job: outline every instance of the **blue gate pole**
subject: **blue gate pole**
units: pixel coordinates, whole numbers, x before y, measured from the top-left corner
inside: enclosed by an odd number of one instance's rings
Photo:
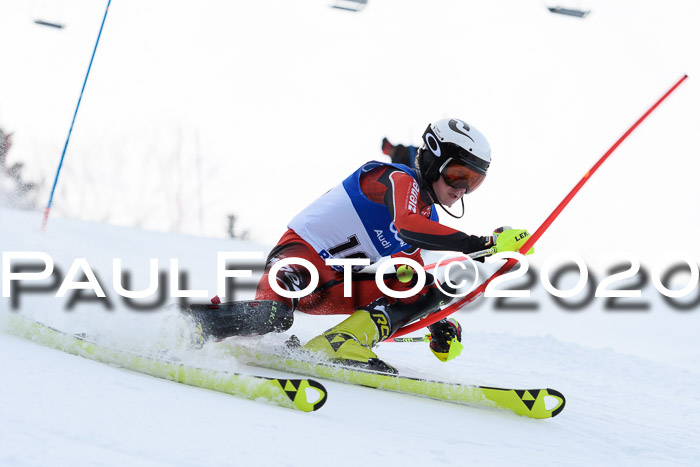
[[[69,142],[82,98],[86,85],[91,68],[99,42],[111,2],[111,0],[108,0],[107,6],[104,15],[93,51],[85,77],[80,94],[66,140],[57,170],[50,196],[47,206],[44,213],[42,224],[42,231],[44,231],[46,227],[56,188],[60,172],[62,167]]]

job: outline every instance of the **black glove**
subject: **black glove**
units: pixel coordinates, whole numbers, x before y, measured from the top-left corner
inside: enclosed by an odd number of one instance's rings
[[[468,255],[469,254],[484,250],[492,247],[495,243],[495,239],[491,236],[483,236],[467,235],[463,246],[461,252]],[[484,257],[480,257],[473,260],[484,264]]]
[[[480,243],[479,247],[472,250],[473,251],[466,252],[467,254],[473,252],[479,251],[491,248],[495,246],[497,241],[498,235],[506,230],[511,229],[509,226],[505,226],[494,229],[493,235],[485,236],[478,237],[478,241],[474,243]],[[482,263],[484,263],[486,257],[481,257],[473,260]]]

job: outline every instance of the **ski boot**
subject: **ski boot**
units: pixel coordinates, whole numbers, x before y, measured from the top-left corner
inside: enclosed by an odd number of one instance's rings
[[[310,340],[303,348],[338,363],[363,369],[393,374],[399,373],[396,369],[379,359],[372,349],[378,342],[389,337],[391,330],[389,316],[386,310],[386,299],[381,299],[365,307],[354,312],[349,318],[318,336]]]
[[[372,349],[377,343],[387,339],[406,324],[436,311],[442,306],[449,302],[452,298],[444,295],[438,288],[431,287],[427,292],[412,303],[398,301],[391,304],[383,297],[356,311],[344,321],[309,341],[304,348],[333,361],[370,370],[394,374],[399,373],[396,369],[379,359]],[[454,289],[443,283],[443,288],[454,294]],[[429,282],[433,281],[432,275]]]
[[[181,309],[182,314],[190,318],[192,322],[192,339],[202,343],[209,338],[218,341],[233,336],[242,336],[261,335],[273,332],[282,332],[290,328],[293,322],[293,312],[285,303],[269,300],[255,300],[221,303],[217,296],[213,299],[211,304],[197,304]]]

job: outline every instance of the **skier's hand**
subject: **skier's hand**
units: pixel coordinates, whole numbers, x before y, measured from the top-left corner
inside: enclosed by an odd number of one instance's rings
[[[486,239],[485,243],[484,248],[490,248],[495,246],[497,241],[498,236],[505,231],[512,229],[510,226],[502,226],[494,229],[492,236],[483,237]]]
[[[503,232],[512,228],[508,226],[502,226],[504,227],[499,227],[494,230],[492,235],[479,237],[483,243],[483,247],[480,249],[484,250],[496,247],[497,241],[498,236]],[[485,258],[486,257],[482,256],[473,260],[484,264]]]
[[[461,341],[461,325],[454,319],[450,318],[448,319],[443,319],[427,327],[431,333],[430,335],[430,348],[434,355],[440,360],[444,362],[455,358],[460,355],[463,348]]]
[[[487,248],[495,246],[496,250],[495,253],[499,253],[509,251],[518,252],[526,242],[531,234],[525,229],[513,229],[509,227],[502,227],[495,230],[493,235],[491,238],[491,244]],[[529,255],[534,253],[534,246],[525,254]]]

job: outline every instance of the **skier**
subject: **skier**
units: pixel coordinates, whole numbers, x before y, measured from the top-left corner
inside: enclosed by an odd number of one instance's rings
[[[424,290],[409,298],[397,299],[385,296],[376,283],[374,275],[352,271],[352,297],[344,297],[344,271],[339,267],[325,264],[326,259],[363,258],[374,263],[387,256],[412,259],[422,266],[421,249],[470,253],[494,247],[499,251],[517,251],[528,238],[526,230],[509,230],[513,235],[497,235],[503,228],[487,236],[469,235],[438,223],[437,204],[456,219],[464,215],[464,195],[475,191],[484,180],[491,160],[490,145],[480,131],[463,121],[454,118],[440,120],[428,126],[423,136],[423,146],[417,151],[414,170],[406,165],[373,161],[367,163],[295,216],[288,225],[288,229],[268,256],[265,271],[256,289],[256,301],[232,308],[236,313],[250,317],[246,323],[228,324],[212,333],[216,326],[208,325],[209,334],[221,338],[231,335],[254,334],[286,330],[292,325],[294,310],[310,314],[346,314],[350,317],[310,341],[303,347],[331,360],[384,372],[396,372],[393,368],[378,358],[371,348],[391,336],[404,325],[439,310],[440,306],[451,299],[442,293],[429,272]],[[444,319],[429,326],[431,351],[443,362],[456,357],[461,351],[461,327],[455,319]],[[305,266],[293,262],[279,268],[274,278],[269,276],[270,270],[277,262],[287,258],[301,258],[310,262],[318,272],[318,286],[310,293],[300,298],[287,298],[276,292],[270,285],[270,279],[282,289],[291,292],[303,290],[311,283],[311,273]],[[410,267],[400,266],[394,276],[387,274],[384,282],[392,291],[410,290],[417,280]],[[459,200],[462,205],[462,214],[458,217],[448,211]],[[272,304],[272,310],[268,316],[254,313],[265,308],[261,304]]]

